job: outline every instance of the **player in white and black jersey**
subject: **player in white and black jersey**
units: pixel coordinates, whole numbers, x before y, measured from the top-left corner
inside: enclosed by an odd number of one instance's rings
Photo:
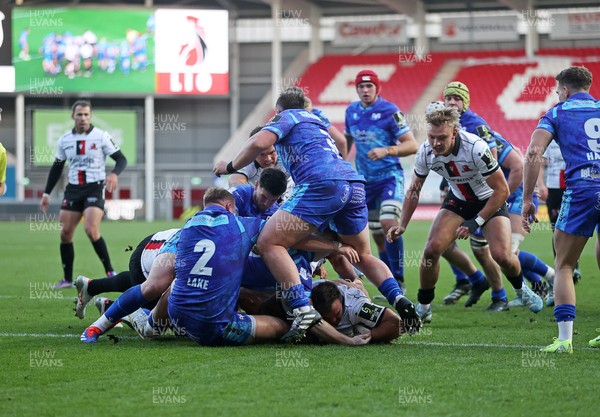
[[[360,280],[352,282],[341,280],[333,281],[319,280],[314,282],[311,297],[313,305],[321,315],[323,319],[334,327],[341,333],[349,337],[369,331],[371,335],[371,342],[388,342],[397,338],[405,331],[400,317],[390,309],[373,303]]]
[[[84,229],[103,265],[107,275],[114,274],[106,244],[100,233],[99,226],[104,214],[104,189],[112,193],[118,185],[118,175],[126,168],[127,160],[108,133],[91,125],[92,113],[91,103],[84,101],[77,101],[72,108],[72,118],[75,123],[74,128],[59,138],[56,149],[55,157],[40,204],[41,211],[46,214],[49,204],[49,195],[60,178],[65,162],[69,161],[68,183],[60,209],[59,220],[61,225],[60,240],[60,251],[64,275],[62,280],[53,287],[56,289],[73,287],[73,271],[74,251],[72,242],[75,229],[84,216]],[[117,162],[111,173],[106,175],[105,158],[109,156]]]
[[[274,146],[271,147],[261,152],[255,161],[231,174],[228,179],[228,184],[230,188],[234,187],[241,184],[248,184],[255,185],[258,181],[263,171],[268,168],[274,168],[286,173],[287,185],[286,192],[282,195],[281,200],[283,201],[287,199],[295,185],[290,175],[286,170],[282,163],[278,158],[278,156]],[[250,132],[250,137],[259,132],[264,126],[257,126]]]
[[[143,283],[148,277],[155,259],[161,253],[161,249],[166,242],[177,233],[180,229],[170,229],[152,234],[143,239],[132,253],[130,257],[129,269],[113,276],[97,279],[91,279],[84,276],[79,276],[76,280],[75,285],[77,289],[77,297],[75,315],[83,320],[87,304],[97,295],[108,292],[124,292],[132,287]],[[158,299],[149,302],[145,307],[149,309],[153,309]]]
[[[526,305],[534,312],[541,311],[544,301],[523,283],[523,275],[518,258],[511,250],[511,228],[505,201],[509,195],[509,189],[505,178],[486,143],[475,135],[459,130],[459,114],[453,107],[435,111],[426,115],[428,139],[421,146],[417,154],[412,182],[406,194],[399,226],[391,229],[386,238],[391,240],[403,234],[418,204],[421,189],[431,169],[449,181],[450,191],[431,227],[420,266],[420,285],[417,312],[425,322],[431,321],[431,303],[435,296],[434,291],[439,275],[439,258],[456,239],[465,239],[480,226],[489,244],[491,254]]]

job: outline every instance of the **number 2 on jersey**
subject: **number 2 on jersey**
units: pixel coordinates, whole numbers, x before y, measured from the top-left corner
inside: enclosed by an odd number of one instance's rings
[[[191,270],[189,274],[199,275],[203,275],[212,276],[213,267],[205,267],[209,261],[213,256],[216,248],[214,242],[208,239],[202,239],[196,243],[194,248],[194,252],[202,252],[199,259]]]

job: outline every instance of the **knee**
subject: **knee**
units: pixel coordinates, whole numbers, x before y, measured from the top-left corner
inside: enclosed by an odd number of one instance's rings
[[[502,250],[504,251],[500,251],[492,252],[492,257],[494,260],[500,267],[505,268],[512,266],[513,261],[513,257],[514,255],[509,251]]]
[[[436,242],[429,242],[426,246],[424,250],[423,257],[425,259],[439,259],[439,258],[445,250],[446,249]]]
[[[84,230],[89,239],[94,242],[100,238],[100,235],[99,228],[95,226],[84,226]]]

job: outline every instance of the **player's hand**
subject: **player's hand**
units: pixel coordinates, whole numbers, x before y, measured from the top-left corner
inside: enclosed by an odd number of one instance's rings
[[[314,271],[312,277],[318,276],[322,279],[327,279],[328,273],[327,274],[327,269],[323,266],[325,265],[322,265]]]
[[[110,192],[111,194],[117,188],[118,182],[118,178],[117,174],[113,173],[111,173],[106,177],[105,182],[106,191]]]
[[[472,218],[462,223],[459,227],[456,232],[456,235],[458,239],[468,239],[472,233],[473,233],[480,227],[475,220],[475,218]]]
[[[47,195],[43,195],[41,199],[40,206],[40,211],[44,214],[46,214],[49,206],[49,196]]]
[[[336,254],[338,254],[342,255],[347,258],[349,262],[353,264],[356,263],[360,262],[360,258],[357,251],[352,247],[352,246],[343,244],[342,245],[336,252]]]
[[[220,176],[228,173],[227,170],[227,162],[223,161],[220,161],[216,163],[213,169],[214,174],[218,177],[220,177]]]
[[[389,229],[387,235],[386,234],[386,239],[388,243],[392,243],[393,241],[394,240],[398,238],[405,232],[406,228],[402,226],[398,225],[399,226],[394,226]]]
[[[373,149],[369,151],[367,155],[370,160],[375,161],[383,158],[389,155],[387,148],[380,147],[378,148],[373,148]]]
[[[524,199],[522,207],[522,227],[527,233],[531,233],[531,223],[533,222],[538,223],[539,221],[535,214],[536,212],[536,208],[532,201],[525,201]]]
[[[369,343],[371,339],[371,332],[367,332],[355,336],[352,338],[353,344],[353,346],[359,346],[364,345]]]

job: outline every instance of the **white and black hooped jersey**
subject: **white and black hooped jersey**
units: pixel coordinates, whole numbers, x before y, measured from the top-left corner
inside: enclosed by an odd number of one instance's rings
[[[79,185],[103,181],[106,176],[105,157],[119,151],[119,147],[114,143],[111,136],[106,132],[91,125],[89,130],[82,134],[78,134],[74,129],[60,137],[57,143],[55,157],[59,160],[69,162],[69,171],[68,175],[70,184]]]
[[[146,279],[147,279],[154,261],[158,255],[160,250],[166,241],[168,240],[181,229],[171,229],[159,232],[153,235],[149,242],[147,243],[142,252],[141,257],[141,268],[144,275]]]
[[[415,164],[415,174],[423,179],[433,170],[446,179],[453,194],[462,201],[482,201],[487,199],[492,195],[493,191],[486,182],[486,178],[499,169],[499,165],[492,155],[486,142],[477,136],[460,130],[456,138],[454,149],[448,156],[435,156],[427,140],[421,145],[417,154]]]

